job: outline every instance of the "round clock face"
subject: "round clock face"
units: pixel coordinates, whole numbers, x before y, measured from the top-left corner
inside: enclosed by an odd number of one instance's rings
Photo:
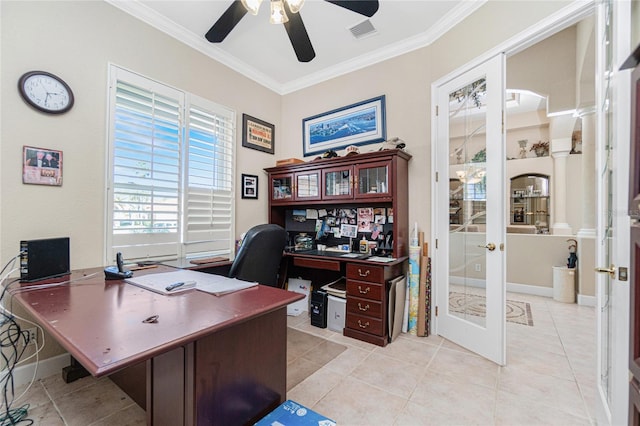
[[[24,74],[20,79],[18,85],[21,94],[25,101],[38,110],[49,113],[58,114],[63,113],[71,109],[73,105],[74,99],[71,89],[63,80],[53,74],[41,71],[33,71]]]

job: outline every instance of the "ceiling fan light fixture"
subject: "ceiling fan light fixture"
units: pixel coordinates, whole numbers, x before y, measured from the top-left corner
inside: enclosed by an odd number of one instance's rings
[[[289,8],[292,13],[297,13],[300,11],[304,4],[305,0],[285,0],[288,4]]]
[[[241,0],[241,1],[243,5],[247,10],[247,11],[253,15],[257,15],[261,4],[263,0]]]
[[[270,23],[275,24],[282,24],[289,21],[286,13],[284,9],[284,5],[282,0],[271,0],[271,4]]]

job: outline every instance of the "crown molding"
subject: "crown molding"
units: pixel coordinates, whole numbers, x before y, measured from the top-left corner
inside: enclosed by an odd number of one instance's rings
[[[330,67],[318,72],[312,73],[302,78],[285,83],[280,83],[272,78],[203,39],[145,5],[138,0],[103,0],[109,4],[138,19],[237,72],[265,87],[281,95],[285,95],[375,64],[429,45],[488,1],[484,0],[463,1],[435,24],[430,30],[394,44],[390,45]]]
[[[138,0],[103,0],[111,5],[159,30],[192,48],[226,66],[265,87],[275,92],[280,93],[281,89],[281,84],[274,80],[266,74],[262,73],[219,48],[204,39],[185,29],[173,21],[158,13],[154,10],[145,5]]]

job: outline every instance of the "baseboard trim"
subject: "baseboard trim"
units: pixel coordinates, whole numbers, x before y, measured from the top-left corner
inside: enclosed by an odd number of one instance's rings
[[[588,296],[579,294],[577,297],[578,305],[595,307],[596,305],[597,300],[595,296]]]
[[[66,353],[42,360],[37,363],[37,371],[36,370],[35,380],[51,376],[57,373],[60,374],[62,369],[70,364],[70,355]],[[34,371],[36,368],[36,363],[35,362],[16,367],[13,372],[14,385],[17,387],[27,384],[31,381],[34,376]]]
[[[506,290],[509,292],[553,298],[553,287],[546,287],[507,282],[506,285]],[[485,287],[485,281],[481,279],[465,279],[461,277],[450,276],[450,284],[465,285],[472,287]],[[596,296],[590,296],[577,294],[577,304],[583,306],[596,306]]]
[[[520,293],[524,294],[540,296],[545,297],[553,297],[553,288],[515,283],[508,283],[506,284],[506,288],[508,292]]]

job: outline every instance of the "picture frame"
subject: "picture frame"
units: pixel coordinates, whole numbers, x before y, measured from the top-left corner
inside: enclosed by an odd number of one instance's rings
[[[243,114],[242,135],[242,146],[264,152],[274,154],[275,150],[274,146],[275,134],[275,127],[274,125],[246,114]]]
[[[374,98],[359,102],[340,108],[303,119],[302,125],[303,129],[303,146],[304,156],[312,155],[345,148],[351,145],[363,145],[386,141],[386,127],[385,94]]]
[[[258,176],[256,175],[242,174],[242,199],[258,199]]]
[[[23,175],[23,184],[31,184],[53,186],[62,186],[63,157],[63,152],[58,150],[28,146],[23,146],[22,165]]]

